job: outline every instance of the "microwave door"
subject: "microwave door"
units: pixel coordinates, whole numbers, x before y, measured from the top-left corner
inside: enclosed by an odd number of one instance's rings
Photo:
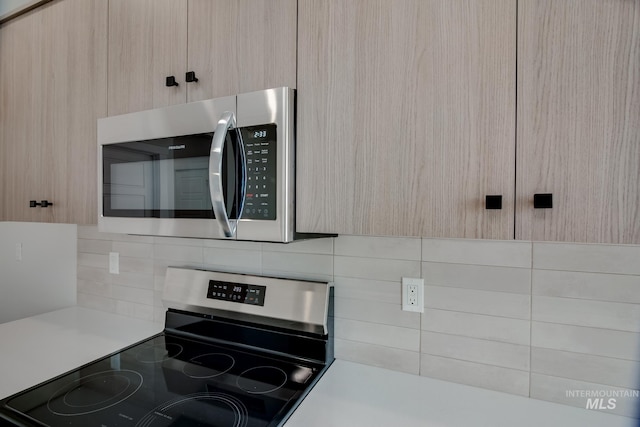
[[[245,151],[241,133],[237,126],[234,112],[226,111],[221,116],[216,127],[212,140],[209,161],[209,188],[212,207],[215,218],[226,238],[236,238],[237,224],[242,215],[246,194],[246,162]]]

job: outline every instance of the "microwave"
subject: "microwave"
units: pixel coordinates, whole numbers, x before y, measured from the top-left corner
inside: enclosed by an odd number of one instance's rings
[[[148,235],[281,242],[289,242],[295,239],[295,90],[282,87],[98,119],[98,229],[103,232]]]

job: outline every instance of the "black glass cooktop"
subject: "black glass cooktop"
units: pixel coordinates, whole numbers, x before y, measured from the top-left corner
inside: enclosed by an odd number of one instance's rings
[[[277,425],[289,411],[319,371],[318,367],[282,358],[277,358],[234,347],[203,342],[163,333],[113,355],[102,359],[15,396],[7,401],[5,408],[24,421],[24,425],[126,427],[185,426],[224,426],[245,427]]]

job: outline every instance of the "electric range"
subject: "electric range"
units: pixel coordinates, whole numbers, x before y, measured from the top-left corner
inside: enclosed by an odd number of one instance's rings
[[[257,427],[282,425],[333,361],[332,328],[332,287],[330,283],[271,278],[179,268],[167,268],[163,298],[167,309],[164,332],[0,401],[0,425],[35,426],[98,426],[102,427],[209,426]]]

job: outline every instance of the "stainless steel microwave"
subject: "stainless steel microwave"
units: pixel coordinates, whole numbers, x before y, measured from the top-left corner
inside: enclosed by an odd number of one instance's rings
[[[292,241],[295,236],[294,200],[295,154],[294,150],[295,90],[283,87],[115,116],[98,120],[98,226],[100,231],[132,234],[286,242]]]

